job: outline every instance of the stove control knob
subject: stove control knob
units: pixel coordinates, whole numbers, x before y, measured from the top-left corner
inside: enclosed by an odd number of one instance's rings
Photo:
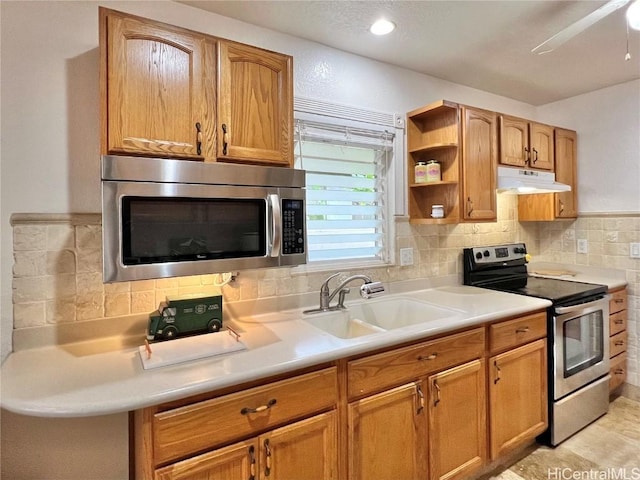
[[[514,253],[519,254],[524,254],[526,253],[526,249],[522,247],[515,247],[514,249]]]
[[[489,250],[485,250],[483,253],[484,258],[485,257],[489,257],[490,255],[490,254]]]
[[[475,259],[481,260],[482,258],[482,254],[481,252],[477,252],[475,256],[477,258]]]

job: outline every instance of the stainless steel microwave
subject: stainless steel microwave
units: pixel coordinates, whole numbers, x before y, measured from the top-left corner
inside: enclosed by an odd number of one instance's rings
[[[104,155],[101,160],[102,182],[103,275],[104,282],[113,282],[217,273],[247,269],[292,266],[306,263],[305,190],[305,171],[285,168]]]

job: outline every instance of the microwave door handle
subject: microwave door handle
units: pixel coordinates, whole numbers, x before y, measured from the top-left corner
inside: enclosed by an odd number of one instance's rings
[[[555,307],[555,314],[563,314],[581,310],[596,305],[604,300],[608,300],[612,297],[609,294],[591,302],[578,304],[578,305],[563,307]]]
[[[282,219],[279,196],[276,194],[269,194],[268,199],[270,207],[269,211],[271,218],[271,229],[272,229],[270,237],[270,251],[269,255],[272,257],[280,257],[281,243]]]

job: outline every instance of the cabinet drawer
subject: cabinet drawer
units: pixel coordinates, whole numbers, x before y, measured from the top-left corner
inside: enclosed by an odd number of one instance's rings
[[[496,323],[491,325],[489,335],[490,343],[490,349],[492,353],[507,349],[516,347],[546,336],[547,315],[545,311],[540,313],[529,315],[512,320]]]
[[[609,302],[609,306],[610,314],[618,312],[627,309],[627,293],[625,289],[611,293],[611,298]]]
[[[335,366],[323,370],[276,382],[155,414],[153,420],[154,461],[156,465],[204,451],[217,445],[236,440],[279,425],[333,407],[337,401],[337,375]]]
[[[610,360],[610,373],[611,377],[609,385],[610,387],[610,391],[616,388],[626,381],[626,374],[627,370],[626,365],[626,353],[623,353]]]
[[[614,357],[627,350],[627,331],[624,331],[610,337],[610,357]]]
[[[618,312],[609,316],[609,321],[610,330],[609,334],[614,335],[623,331],[627,328],[627,310]]]
[[[414,380],[424,375],[483,356],[485,341],[484,328],[477,328],[472,330],[429,341],[352,361],[348,362],[348,393],[351,398],[379,391],[404,382]]]

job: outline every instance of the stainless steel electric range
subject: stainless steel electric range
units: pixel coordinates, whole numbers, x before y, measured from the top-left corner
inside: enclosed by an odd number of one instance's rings
[[[538,439],[554,447],[608,411],[609,401],[609,347],[608,298],[606,286],[572,281],[530,276],[527,270],[527,251],[524,243],[466,248],[463,252],[464,283],[468,285],[552,300],[552,305],[547,312],[549,388],[549,429]]]

